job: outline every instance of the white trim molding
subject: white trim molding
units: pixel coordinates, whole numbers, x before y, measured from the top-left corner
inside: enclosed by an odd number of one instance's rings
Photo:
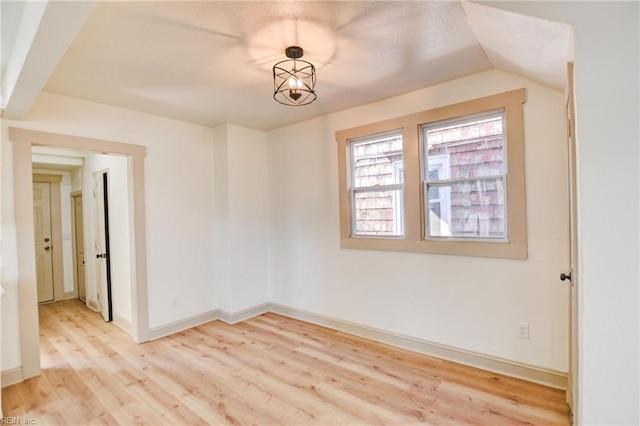
[[[128,320],[121,316],[115,313],[114,312],[113,319],[113,323],[118,327],[129,335],[132,336],[133,330],[132,323]]]
[[[22,367],[17,367],[1,372],[1,378],[2,388],[4,388],[24,381],[23,371]]]
[[[99,304],[97,300],[91,299],[87,299],[87,301],[86,305],[91,309],[96,312],[99,312]]]
[[[264,303],[259,305],[242,310],[237,312],[231,313],[221,310],[219,310],[219,320],[231,325],[241,322],[266,313],[270,312],[271,303]]]
[[[198,326],[211,321],[219,319],[220,312],[217,308],[215,310],[207,312],[188,318],[170,323],[162,326],[150,328],[149,331],[149,340],[154,340]]]
[[[568,383],[568,374],[564,372],[535,366],[480,353],[465,350],[417,338],[370,327],[274,303],[264,303],[237,312],[231,313],[218,309],[166,325],[150,329],[150,339],[154,340],[163,337],[215,320],[219,320],[229,324],[235,324],[269,312],[329,328],[382,343],[465,365],[556,388],[566,390]]]
[[[365,326],[277,304],[271,302],[269,311],[281,315],[330,328],[336,330],[427,355],[501,374],[560,389],[566,389],[568,384],[568,374],[564,372],[543,368],[483,354],[456,348],[412,337]]]

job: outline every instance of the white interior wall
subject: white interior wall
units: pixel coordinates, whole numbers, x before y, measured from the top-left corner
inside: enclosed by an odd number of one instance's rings
[[[327,316],[454,347],[554,370],[567,371],[568,313],[567,287],[559,282],[558,275],[568,267],[568,218],[567,165],[563,94],[496,70],[474,75],[373,104],[344,111],[269,132],[271,296],[273,302]],[[509,90],[526,87],[528,100],[524,106],[529,257],[526,261],[485,258],[343,249],[339,245],[337,145],[335,141],[335,131]],[[530,340],[519,339],[516,334],[518,320],[530,323]]]
[[[109,216],[110,256],[113,313],[128,322],[132,320],[131,258],[129,248],[131,236],[129,218],[129,204],[127,158],[123,156],[95,154],[89,154],[85,157],[83,198],[85,249],[86,269],[87,299],[90,304],[97,307],[97,288],[95,239],[96,239],[96,220],[95,200],[93,196],[95,172],[108,171],[109,178],[108,187]]]
[[[73,192],[78,191],[82,191],[83,189],[83,178],[82,167],[77,167],[79,168],[74,169],[70,172],[71,176],[71,191]]]
[[[4,119],[0,121],[2,125],[0,139],[2,144],[0,158],[2,162],[0,169],[2,173],[0,180],[0,211],[2,235],[1,245],[2,259],[2,267],[0,271],[0,281],[6,293],[1,300],[2,307],[1,311],[2,317],[1,323],[2,327],[2,372],[21,366],[20,332],[18,302],[18,284],[16,228],[15,207],[13,185],[13,146],[7,142],[9,120]]]
[[[215,212],[214,222],[216,237],[216,246],[214,258],[216,281],[220,290],[220,309],[228,313],[235,313],[268,302],[268,203],[267,146],[265,133],[229,124],[214,128],[215,160]]]
[[[640,424],[640,230],[639,176],[640,150],[640,33],[640,2],[508,2],[496,1],[492,6],[546,19],[569,23],[575,27],[575,88],[579,186],[580,271],[579,290],[579,410],[574,417],[576,424]]]
[[[24,121],[2,120],[2,178],[1,185],[2,231],[2,263],[1,280],[7,291],[3,300],[2,321],[3,339],[2,370],[7,371],[21,365],[19,340],[16,241],[13,184],[13,146],[8,137],[9,126],[143,145],[147,148],[145,168],[149,326],[153,328],[211,311],[217,308],[217,297],[213,277],[212,259],[213,255],[213,194],[211,189],[213,180],[211,129],[182,122],[47,93],[42,93],[28,117]],[[179,298],[179,306],[171,307],[172,299],[176,294]]]
[[[229,262],[233,296],[230,312],[235,312],[268,302],[268,185],[267,162],[267,141],[265,133],[233,125],[228,125],[228,144],[229,184],[230,191],[229,202],[229,213],[231,220],[229,230],[231,234],[229,248],[232,255]]]
[[[232,295],[230,277],[229,230],[230,226],[229,203],[229,195],[228,130],[227,124],[213,128],[212,133],[214,156],[213,166],[215,173],[215,178],[213,184],[214,206],[212,219],[214,234],[212,263],[218,298],[217,306],[228,313],[232,311]]]

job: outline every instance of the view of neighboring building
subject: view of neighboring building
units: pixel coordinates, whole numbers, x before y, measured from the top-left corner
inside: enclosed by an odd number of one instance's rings
[[[488,114],[429,124],[422,127],[423,175],[423,200],[429,212],[426,237],[507,238],[506,207],[506,145],[503,133],[504,112],[498,111]],[[351,141],[352,186],[355,215],[354,234],[364,236],[402,236],[404,232],[403,219],[403,170],[402,133],[395,132]]]

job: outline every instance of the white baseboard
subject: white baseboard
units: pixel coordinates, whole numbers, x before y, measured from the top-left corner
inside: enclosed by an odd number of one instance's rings
[[[1,378],[2,388],[10,386],[19,383],[23,381],[23,374],[22,367],[18,367],[1,372]]]
[[[219,309],[219,317],[218,319],[228,324],[235,324],[266,313],[270,311],[271,303],[264,303],[259,305],[236,312],[232,313],[227,312]]]
[[[91,309],[97,312],[99,311],[99,305],[97,300],[87,299],[86,305]]]
[[[163,326],[151,328],[149,331],[149,340],[153,340],[173,334],[218,319],[220,310],[216,309],[216,310],[211,311],[185,319],[174,322]]]
[[[76,299],[77,298],[77,294],[75,290],[67,292],[64,292],[63,298],[64,296],[64,300]]]
[[[133,330],[131,321],[128,320],[119,315],[114,313],[113,316],[113,323],[118,327],[124,331],[129,335],[131,336]]]
[[[456,348],[407,336],[328,317],[277,304],[270,303],[270,312],[330,328],[383,343],[462,364],[529,381],[560,389],[566,389],[568,385],[567,373],[520,363],[492,356]]]

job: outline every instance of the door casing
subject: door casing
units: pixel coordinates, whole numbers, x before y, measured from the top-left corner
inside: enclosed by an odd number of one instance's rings
[[[76,191],[71,193],[72,230],[72,243],[74,278],[78,299],[86,303],[86,282],[85,253],[84,248],[85,244],[84,237],[84,219],[83,196],[82,191]]]
[[[578,325],[579,269],[578,244],[579,233],[578,224],[577,152],[575,126],[575,107],[573,78],[574,74],[573,63],[568,63],[567,71],[568,89],[566,106],[567,116],[567,132],[569,167],[568,183],[569,187],[570,260],[570,274],[571,278],[568,283],[569,305],[569,368],[567,394],[567,401],[571,410],[573,424],[579,424],[578,413],[578,392],[579,354]]]
[[[101,153],[123,155],[127,157],[129,172],[129,189],[132,201],[130,208],[130,223],[132,228],[131,249],[132,276],[132,338],[138,343],[149,341],[146,235],[145,206],[144,159],[147,151],[144,146],[128,144],[99,139],[89,138],[14,127],[9,127],[9,139],[13,144],[13,175],[16,227],[16,244],[18,279],[18,295],[21,351],[22,355],[22,378],[26,379],[39,375],[41,371],[40,366],[39,333],[35,270],[32,185],[32,145],[66,148]]]

